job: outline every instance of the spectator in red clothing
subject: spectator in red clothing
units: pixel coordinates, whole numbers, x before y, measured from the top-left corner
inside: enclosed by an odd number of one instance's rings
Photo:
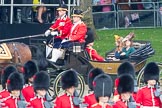
[[[57,19],[53,25],[47,30],[46,29],[45,36],[49,36],[50,35],[55,36],[54,39],[54,43],[59,42],[61,42],[70,32],[70,31],[72,24],[70,17],[68,17],[66,13],[67,13],[68,10],[66,9],[69,8],[65,5],[63,4],[57,8],[58,14],[59,15]],[[53,43],[53,42],[50,36],[47,40],[47,45],[49,42],[49,44]]]
[[[93,81],[95,78],[97,76],[104,73],[102,69],[96,68],[94,68],[90,70],[88,74],[88,86],[90,90],[90,93],[84,97],[84,103],[89,105],[87,107],[87,108],[91,108],[92,105],[97,103],[93,89]]]
[[[93,86],[95,97],[97,101],[97,103],[92,105],[91,108],[112,108],[112,107],[108,102],[110,99],[112,92],[112,80],[110,76],[106,74],[101,74],[97,76],[96,76],[93,82]]]

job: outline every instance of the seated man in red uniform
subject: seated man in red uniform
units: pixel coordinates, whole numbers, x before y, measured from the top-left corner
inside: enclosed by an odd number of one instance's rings
[[[117,100],[113,106],[113,108],[136,108],[136,104],[132,99],[132,94],[134,90],[134,82],[133,77],[129,74],[124,74],[120,76],[119,79],[119,84],[118,82],[117,90],[120,96],[119,100]]]
[[[35,75],[33,85],[35,93],[35,97],[30,99],[30,104],[31,108],[53,108],[53,105],[51,101],[52,99],[48,94],[47,92],[50,86],[50,78],[48,74],[46,73],[48,72],[37,72]]]
[[[67,35],[66,39],[65,39],[60,43],[55,43],[58,44],[53,46],[57,48],[59,47],[64,48],[68,48],[72,46],[73,46],[73,42],[77,42],[81,43],[81,44],[85,42],[85,36],[87,31],[87,27],[85,23],[82,21],[83,15],[83,11],[79,10],[74,10],[74,13],[72,15],[73,21],[73,25],[71,29],[69,34]]]
[[[4,70],[1,75],[1,82],[3,90],[0,92],[0,100],[4,98],[9,96],[10,95],[9,91],[8,91],[6,86],[7,82],[7,80],[10,74],[14,72],[17,72],[17,70],[15,66],[11,65],[7,66]]]
[[[108,103],[110,99],[112,92],[112,80],[110,76],[106,74],[101,74],[97,76],[96,76],[93,82],[94,93],[96,98],[97,103],[92,105],[91,108],[112,108],[112,106]]]
[[[88,105],[87,108],[91,108],[92,105],[96,103],[97,103],[93,89],[93,81],[95,77],[99,75],[104,73],[101,69],[97,68],[94,68],[90,70],[88,74],[88,86],[90,90],[90,93],[84,97],[84,103]]]
[[[85,44],[85,48],[89,55],[91,60],[98,61],[105,61],[105,59],[97,53],[97,51],[93,48],[94,40],[94,31],[89,28],[88,29],[87,34],[87,38],[84,40],[86,40]]]
[[[24,70],[24,74],[25,84],[22,90],[22,93],[24,97],[27,102],[30,102],[30,99],[33,98],[34,98],[35,94],[34,96],[35,92],[34,94],[33,81],[33,76],[36,75],[34,74],[38,72],[38,67],[34,61],[30,60],[31,61],[27,61],[24,65],[23,70]]]
[[[78,81],[77,72],[74,70],[70,70],[72,69],[68,70],[63,74],[61,79],[62,89],[65,90],[65,91],[66,92],[61,95],[56,97],[55,101],[54,102],[54,108],[78,108],[80,107],[75,105],[73,100],[74,98],[74,93],[76,89],[75,89],[78,85]]]
[[[27,104],[27,103],[24,99],[23,94],[22,96],[21,91],[23,87],[24,82],[22,74],[21,74],[17,72],[13,72],[12,75],[11,73],[7,80],[7,88],[10,93],[11,94],[7,97],[3,98],[2,105],[1,107],[0,105],[0,108],[26,108]]]
[[[47,44],[49,43],[53,43],[53,39],[54,39],[54,43],[57,42],[61,42],[70,32],[70,31],[72,24],[71,20],[66,14],[67,10],[68,12],[67,8],[68,8],[66,5],[62,4],[61,6],[57,8],[58,14],[59,15],[57,19],[53,25],[45,32],[45,36],[49,36],[47,40]],[[56,36],[56,37],[51,38],[49,35]]]
[[[162,108],[162,103],[160,99],[161,95],[160,97],[161,93],[160,95],[160,89],[159,91],[157,90],[161,88],[160,87],[158,88],[157,89],[156,84],[160,83],[159,82],[159,73],[160,71],[158,66],[155,62],[151,62],[149,63],[148,63],[144,70],[144,81],[146,84],[146,86],[145,86],[138,91],[137,94],[137,100],[136,98],[137,105],[138,107],[136,108]]]

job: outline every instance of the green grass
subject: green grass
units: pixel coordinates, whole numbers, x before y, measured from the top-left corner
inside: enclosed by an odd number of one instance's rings
[[[105,53],[113,49],[114,47],[115,49],[114,36],[115,34],[125,37],[129,32],[133,32],[135,33],[135,37],[134,40],[141,40],[150,41],[155,51],[155,55],[154,55],[147,60],[149,61],[162,62],[162,28],[153,28],[151,29],[133,29],[117,30],[97,30],[97,38],[94,43],[94,47],[98,52],[100,55],[105,56]]]

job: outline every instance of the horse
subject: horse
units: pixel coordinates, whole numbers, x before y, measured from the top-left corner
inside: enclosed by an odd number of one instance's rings
[[[2,68],[8,65],[11,64],[12,64],[16,66],[23,66],[23,64],[29,60],[33,59],[32,58],[32,56],[29,46],[23,43],[15,42],[7,42],[9,43],[4,43],[0,44],[0,49],[1,47],[0,54],[0,69],[4,69]],[[3,58],[3,54],[7,54],[8,52],[8,56],[11,56],[7,58]]]

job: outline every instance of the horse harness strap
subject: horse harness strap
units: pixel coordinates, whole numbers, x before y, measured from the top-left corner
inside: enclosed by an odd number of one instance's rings
[[[14,52],[13,57],[16,53],[18,57],[18,63],[21,63],[21,58],[19,54],[18,50],[15,43],[12,43],[13,45]]]

